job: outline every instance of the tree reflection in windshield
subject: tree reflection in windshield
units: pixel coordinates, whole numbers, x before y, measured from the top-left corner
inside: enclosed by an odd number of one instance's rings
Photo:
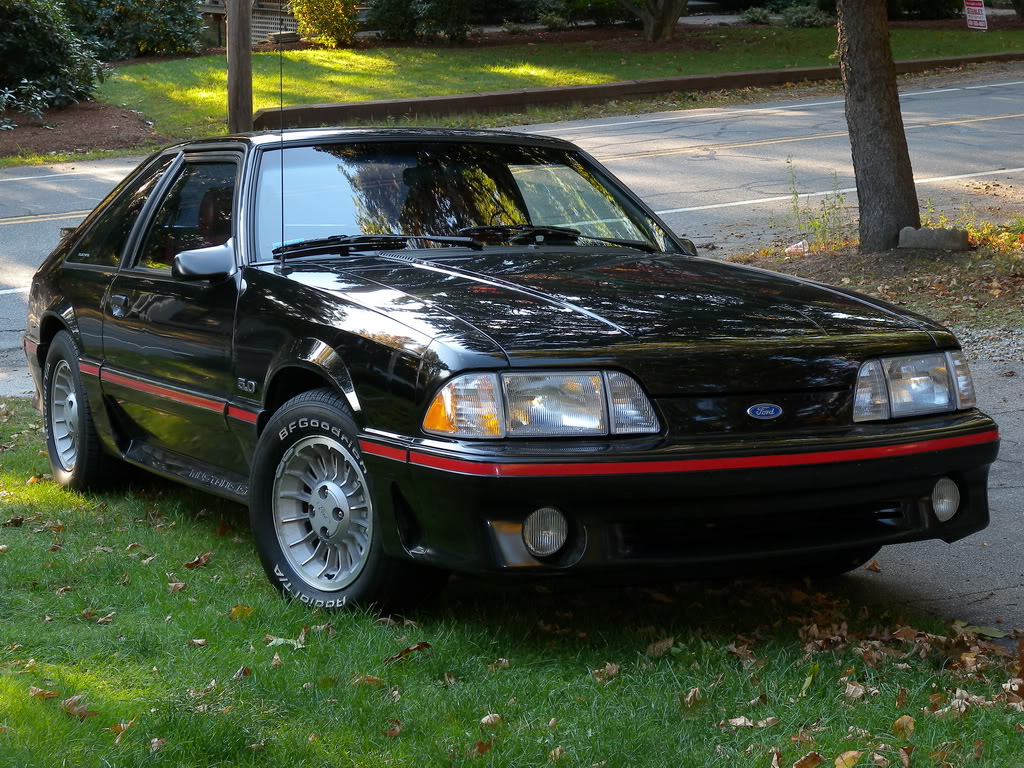
[[[589,235],[646,241],[661,250],[676,250],[666,234],[620,191],[575,153],[547,148],[492,143],[412,142],[361,142],[266,150],[262,159],[259,176],[257,225],[261,258],[270,258],[270,250],[281,242],[340,234],[386,234],[390,233],[456,235],[465,227],[531,225],[571,227]],[[285,159],[284,194],[284,228],[281,224],[281,195],[280,158],[283,150]]]

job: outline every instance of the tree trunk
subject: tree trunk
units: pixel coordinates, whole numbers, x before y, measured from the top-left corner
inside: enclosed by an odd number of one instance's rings
[[[689,0],[618,0],[626,9],[640,17],[643,27],[645,40],[652,42],[664,42],[672,40],[679,18],[685,13]]]
[[[907,226],[920,227],[920,214],[900,106],[888,30],[886,0],[839,0],[837,5],[839,37],[838,49],[845,94],[846,112],[860,212],[860,246],[862,250],[886,250],[896,247],[900,229]]]

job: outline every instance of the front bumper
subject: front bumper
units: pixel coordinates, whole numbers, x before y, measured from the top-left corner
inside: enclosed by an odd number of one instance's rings
[[[899,424],[860,426],[824,435],[794,434],[754,443],[705,441],[698,445],[662,440],[631,440],[601,445],[559,442],[487,445],[364,435],[361,446],[374,480],[377,509],[394,524],[384,524],[386,552],[465,572],[542,574],[684,566],[755,559],[775,559],[935,538],[952,543],[988,525],[987,477],[998,450],[998,431],[992,419],[973,411]],[[558,507],[570,521],[569,542],[548,559],[530,556],[522,541],[522,522],[531,511],[548,505]],[[937,479],[950,476],[959,486],[962,499],[958,513],[944,524],[935,517],[929,500]]]

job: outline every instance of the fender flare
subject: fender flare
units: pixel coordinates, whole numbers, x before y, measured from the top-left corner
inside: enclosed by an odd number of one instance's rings
[[[263,386],[264,400],[271,389],[271,385],[275,378],[288,368],[301,368],[314,371],[332,383],[345,398],[357,420],[361,420],[362,410],[350,372],[341,357],[333,347],[319,339],[307,337],[294,339],[279,351],[269,367]]]

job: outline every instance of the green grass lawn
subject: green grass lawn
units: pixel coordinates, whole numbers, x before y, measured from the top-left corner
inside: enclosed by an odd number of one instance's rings
[[[352,101],[506,90],[519,88],[600,83],[641,78],[833,64],[837,37],[834,29],[794,29],[716,28],[685,33],[699,44],[689,50],[617,51],[587,43],[522,45],[478,48],[421,47],[293,51],[284,53],[284,104]],[[99,100],[139,110],[155,122],[155,131],[176,139],[225,133],[226,67],[223,56],[197,58],[157,61],[119,67],[98,93]],[[910,59],[1015,50],[1024,46],[1024,31],[933,31],[898,28],[891,32],[895,58]],[[278,105],[278,54],[254,54],[254,101],[256,110]],[[710,43],[717,48],[702,51]]]
[[[942,624],[820,590],[822,585],[763,581],[666,585],[653,589],[568,586],[494,586],[463,579],[415,616],[383,622],[368,613],[314,614],[278,598],[256,562],[242,508],[150,479],[126,479],[123,489],[96,497],[64,492],[47,479],[38,418],[24,401],[10,401],[0,408],[0,763],[5,766],[388,766],[751,766],[790,765],[813,751],[827,766],[901,766],[901,750],[914,747],[913,765],[1020,766],[1024,718],[1001,687],[1013,673],[1012,659],[999,657],[1000,647]],[[431,645],[389,665],[387,658],[421,641]],[[189,570],[183,564],[211,551],[207,566]]]

